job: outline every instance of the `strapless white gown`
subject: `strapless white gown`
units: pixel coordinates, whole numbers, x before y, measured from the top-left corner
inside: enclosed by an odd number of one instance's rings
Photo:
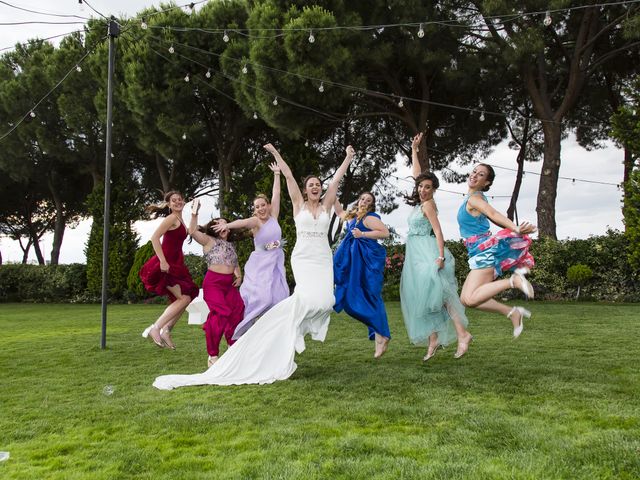
[[[166,375],[157,377],[153,384],[155,388],[167,390],[183,386],[212,384],[216,385],[265,384],[289,378],[296,369],[295,352],[302,353],[305,348],[304,336],[309,333],[314,340],[324,341],[330,321],[330,316],[335,300],[333,292],[333,262],[327,234],[331,217],[323,210],[317,219],[304,207],[295,218],[297,239],[291,258],[292,269],[297,284],[293,294],[267,311],[239,340],[228,349],[213,366],[203,373],[188,375]]]

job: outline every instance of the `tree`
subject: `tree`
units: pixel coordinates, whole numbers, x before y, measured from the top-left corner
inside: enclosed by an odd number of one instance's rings
[[[632,170],[624,187],[625,192],[623,208],[625,231],[629,246],[628,255],[629,263],[635,268],[640,270],[640,170],[638,163],[640,156],[640,77],[635,77],[631,87],[625,90],[628,102],[619,108],[618,112],[612,117],[613,135],[616,139],[626,146],[631,156],[630,162]]]
[[[578,103],[585,84],[594,72],[607,67],[610,61],[623,52],[639,45],[634,40],[622,38],[625,23],[636,17],[640,7],[636,4],[593,6],[554,11],[553,16],[537,14],[525,15],[526,12],[540,12],[539,1],[512,2],[490,0],[477,0],[472,2],[478,10],[467,15],[473,16],[477,15],[489,34],[476,33],[474,37],[481,37],[486,53],[501,59],[505,69],[514,68],[531,99],[536,118],[541,121],[544,135],[544,156],[537,201],[538,226],[541,235],[556,238],[555,205],[559,172],[561,161],[561,141],[568,116]],[[602,43],[619,45],[617,49],[611,50],[598,48]],[[563,2],[562,6],[571,6],[574,2]],[[612,36],[620,39],[613,42]]]

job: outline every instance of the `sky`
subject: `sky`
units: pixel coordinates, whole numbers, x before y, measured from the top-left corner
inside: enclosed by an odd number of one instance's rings
[[[621,207],[621,192],[616,186],[581,182],[587,180],[617,184],[621,182],[623,171],[623,152],[610,143],[605,148],[588,152],[577,144],[572,135],[562,143],[560,175],[571,179],[559,181],[556,208],[557,238],[582,238],[606,233],[608,228],[623,230]],[[435,195],[444,235],[448,239],[459,239],[456,214],[466,189],[465,185],[441,182],[440,190]],[[83,26],[77,25],[36,24],[32,25],[0,26],[0,49],[31,38],[44,38],[70,32]],[[86,6],[81,9],[77,0],[8,0],[7,3],[23,8],[42,12],[85,17],[97,15]],[[518,205],[519,219],[536,222],[535,208],[541,162],[525,164],[525,175]],[[84,220],[76,229],[66,229],[60,257],[61,263],[85,262],[84,249],[92,220]],[[149,0],[89,0],[89,4],[102,14],[133,17],[144,8],[160,4]],[[504,214],[508,206],[516,173],[502,168],[496,168],[497,177],[488,195],[493,206]],[[55,17],[20,11],[0,3],[0,23],[35,21],[53,22],[82,21],[76,18]],[[515,168],[516,152],[503,143],[498,145],[485,161],[495,167]],[[393,212],[383,216],[383,220],[403,237],[407,231],[407,219],[411,207],[402,205]],[[4,262],[21,262],[22,252],[17,242],[0,236],[0,249]],[[134,225],[143,245],[148,240],[161,220],[138,222]],[[201,219],[217,213],[213,196],[202,200]],[[397,176],[403,178],[410,175],[407,159],[399,156],[396,160]],[[42,239],[41,246],[46,258],[50,257],[52,238],[49,234]],[[200,253],[194,242],[184,246],[187,252]],[[401,180],[398,187],[407,192],[411,190],[412,184]],[[458,167],[459,172],[468,172],[472,166]],[[185,221],[190,210],[188,204],[185,210]],[[177,5],[186,5],[187,1],[178,1]],[[31,252],[30,261],[35,261],[35,255]],[[265,161],[270,160],[265,151]],[[446,193],[444,189],[458,193]]]

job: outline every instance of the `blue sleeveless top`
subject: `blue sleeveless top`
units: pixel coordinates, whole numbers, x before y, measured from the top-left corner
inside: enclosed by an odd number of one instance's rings
[[[466,239],[472,236],[482,234],[488,232],[490,229],[490,222],[484,214],[480,214],[479,216],[475,217],[468,213],[466,207],[470,195],[467,195],[464,201],[458,210],[457,219],[461,237]],[[480,192],[478,192],[486,201],[486,197]]]

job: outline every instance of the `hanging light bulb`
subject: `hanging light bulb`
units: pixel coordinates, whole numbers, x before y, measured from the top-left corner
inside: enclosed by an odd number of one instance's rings
[[[399,108],[403,108],[404,106],[403,98],[400,98],[397,105],[398,105]]]
[[[310,141],[306,140],[304,145],[306,146],[304,147],[309,147],[309,142]]]
[[[210,77],[211,79],[211,72],[209,68],[205,74],[205,77],[209,79]]]
[[[257,112],[254,111],[253,114],[253,119],[256,119],[257,121],[258,117]]]
[[[79,8],[80,11],[83,12],[85,11],[84,4],[83,5],[83,0],[78,0]]]
[[[229,37],[227,32],[225,29],[223,36],[223,41],[226,43],[230,42],[229,41]]]
[[[172,46],[174,45],[171,45],[168,50],[170,54],[173,54],[175,51],[174,47]]]
[[[417,35],[419,38],[423,38],[425,34],[422,23],[420,23],[418,33],[417,31]]]
[[[184,76],[184,81],[188,83],[190,81],[190,77],[188,73],[187,73],[185,77]]]
[[[279,105],[278,104],[278,99],[279,98],[275,97],[272,103],[275,106]]]
[[[148,26],[144,19],[142,19],[141,24],[141,29],[146,30],[148,29]]]
[[[324,85],[322,81],[318,89],[320,93],[323,93],[325,89],[324,90]]]
[[[484,111],[482,111],[479,117],[479,119],[482,123],[483,121],[484,123],[485,119]]]
[[[181,138],[184,140],[186,140],[187,137],[186,133],[183,133]]]
[[[82,69],[80,65],[77,65],[76,67],[76,71],[78,72],[82,72]]]
[[[575,186],[576,180],[574,177],[572,180],[572,186]]]
[[[310,33],[308,39],[309,43],[314,43],[315,41],[315,37],[312,30],[310,30]]]
[[[551,11],[547,11],[543,21],[544,26],[548,27],[549,26],[552,24],[552,18],[550,12]]]
[[[246,64],[245,64],[242,69],[242,73],[245,74],[249,73],[248,72],[248,69]]]
[[[34,111],[30,111],[29,115],[30,115],[31,118],[35,118],[36,117],[36,113]]]

